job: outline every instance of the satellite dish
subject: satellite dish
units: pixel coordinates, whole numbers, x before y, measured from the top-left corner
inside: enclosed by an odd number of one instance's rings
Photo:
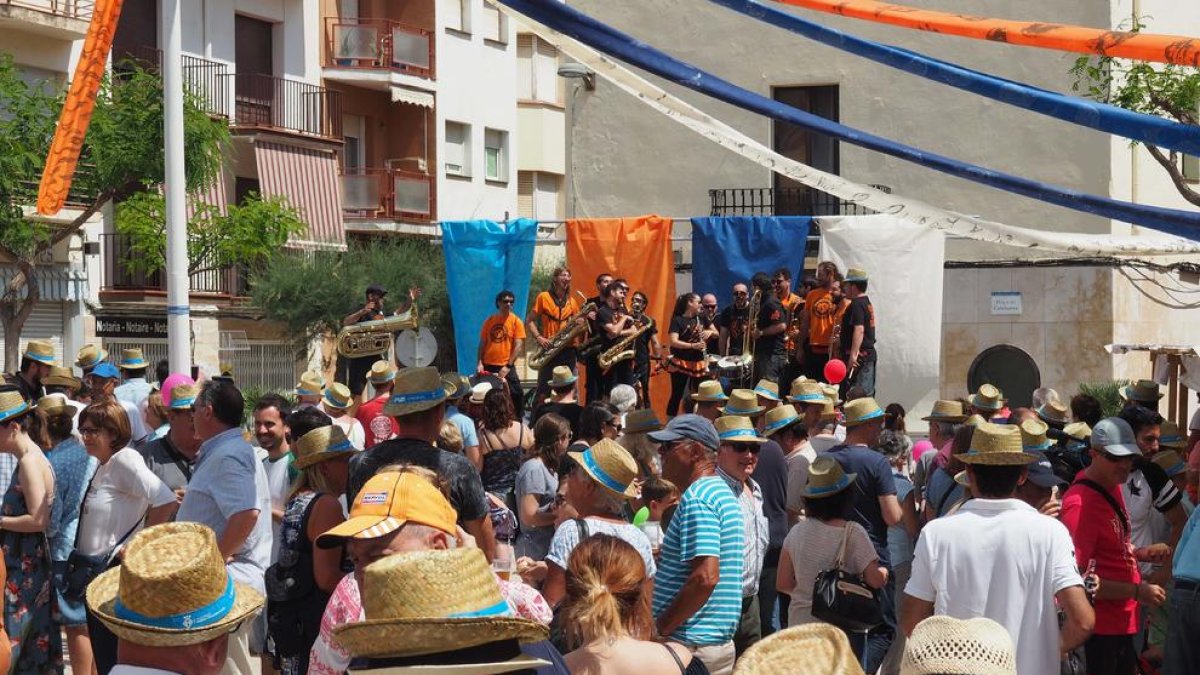
[[[423,326],[416,330],[405,330],[399,334],[395,341],[395,357],[398,362],[407,367],[422,367],[431,365],[437,354],[437,342],[433,333],[427,327]]]

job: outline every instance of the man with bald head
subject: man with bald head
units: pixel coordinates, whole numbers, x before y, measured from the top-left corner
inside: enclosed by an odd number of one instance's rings
[[[736,283],[732,289],[733,303],[719,313],[716,324],[720,330],[719,355],[741,354],[745,336],[748,329],[750,298],[749,288],[746,283]]]
[[[712,328],[718,328],[717,333],[711,333],[711,337],[706,340],[706,349],[709,354],[714,355],[718,354],[720,346],[719,328],[717,324],[719,306],[717,297],[711,293],[702,295],[701,308],[699,316],[701,323],[702,331],[708,331]]]

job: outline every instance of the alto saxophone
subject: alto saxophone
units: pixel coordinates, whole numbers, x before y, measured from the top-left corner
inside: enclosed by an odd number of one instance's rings
[[[587,323],[580,324],[577,320],[597,310],[596,303],[586,302],[579,310],[563,322],[559,330],[550,341],[549,347],[540,347],[527,362],[528,367],[534,370],[539,370],[556,357],[562,350],[575,341],[577,337],[588,329]]]
[[[650,323],[643,315],[639,318],[635,318],[635,324],[636,330],[631,334],[621,339],[599,355],[598,364],[602,370],[606,371],[616,364],[631,359],[635,356],[634,342],[649,329]]]
[[[414,303],[410,309],[402,314],[378,320],[364,322],[345,327],[337,335],[337,352],[348,358],[357,358],[384,354],[391,348],[394,334],[399,331],[419,328],[417,305]]]

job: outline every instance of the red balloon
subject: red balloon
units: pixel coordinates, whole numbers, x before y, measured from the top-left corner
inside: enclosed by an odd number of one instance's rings
[[[847,372],[847,366],[841,359],[831,359],[826,364],[824,368],[824,375],[827,382],[831,384],[838,384],[842,382],[846,376]]]

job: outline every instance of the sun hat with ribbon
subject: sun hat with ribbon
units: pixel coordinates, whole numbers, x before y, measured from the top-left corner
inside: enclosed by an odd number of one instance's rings
[[[145,646],[167,647],[199,644],[225,635],[263,606],[263,597],[251,587],[234,581],[228,572],[213,531],[203,524],[189,522],[173,522],[147,528],[134,536],[124,550],[120,566],[104,572],[87,586],[86,604],[102,623],[121,639]]]
[[[865,269],[852,267],[847,269],[845,281],[850,282],[864,282],[868,281],[868,274]]]
[[[166,408],[173,410],[188,410],[193,409],[200,390],[200,386],[193,384],[180,384],[172,388],[169,395],[170,400]]]
[[[39,340],[30,340],[27,344],[23,357],[43,364],[54,365],[57,363],[53,344],[47,341]]]
[[[782,400],[780,396],[778,383],[765,379],[761,379],[756,385],[753,390],[757,395],[772,401],[778,402]]]
[[[94,367],[108,359],[109,352],[95,345],[88,344],[81,347],[77,353],[75,365],[80,368],[86,370]]]
[[[999,389],[990,384],[984,384],[979,389],[977,393],[970,396],[968,400],[973,407],[978,409],[990,411],[998,411],[1004,406],[1003,394]]]
[[[318,547],[328,549],[341,545],[347,538],[374,539],[394,532],[409,522],[425,525],[452,535],[456,534],[457,514],[445,496],[428,480],[416,474],[386,470],[371,477],[357,493],[346,521],[319,535],[316,542]]]
[[[491,382],[483,381],[472,386],[469,399],[470,403],[479,405],[483,404],[486,394],[494,388],[493,384]]]
[[[1030,450],[1043,451],[1050,448],[1053,444],[1047,437],[1047,433],[1049,428],[1047,424],[1041,420],[1029,419],[1021,423],[1020,428],[1023,449],[1028,451]]]
[[[471,393],[471,386],[468,379],[455,371],[451,371],[441,375],[441,378],[448,402],[456,402]]]
[[[1066,404],[1056,400],[1046,402],[1035,411],[1038,417],[1049,424],[1055,424],[1060,426],[1064,426],[1070,422],[1070,415]]]
[[[820,416],[820,421],[824,423],[825,422],[838,421],[838,412],[832,399],[826,398],[824,402]]]
[[[71,369],[57,365],[51,367],[50,375],[43,379],[42,383],[47,386],[54,386],[65,387],[73,391],[81,388],[81,381],[75,377]]]
[[[428,410],[442,404],[446,398],[446,390],[436,368],[430,367],[421,367],[417,368],[406,368],[397,374],[392,393],[384,407],[383,414],[392,417],[412,414]]]
[[[1066,425],[1062,431],[1073,438],[1081,440],[1088,438],[1092,432],[1091,427],[1086,423],[1081,421],[1077,421]]]
[[[123,369],[138,369],[147,368],[149,364],[145,358],[142,349],[138,348],[122,349],[119,364],[119,368]]]
[[[5,391],[0,393],[0,422],[6,422],[22,415],[31,409],[30,403],[17,391]]]
[[[775,675],[781,673],[792,675],[863,675],[863,671],[858,662],[843,631],[828,623],[814,622],[778,631],[754,644],[738,659],[732,675]]]
[[[839,398],[840,394],[839,386],[822,384],[822,389],[826,398],[832,401],[835,406],[843,403],[843,401]]]
[[[961,401],[953,400],[936,400],[929,415],[922,418],[923,421],[927,421],[957,423],[963,422],[967,417],[963,409]]]
[[[824,498],[838,493],[852,485],[857,477],[856,473],[846,473],[840,463],[833,457],[826,455],[820,455],[812,461],[809,467],[808,480],[803,492],[804,498]]]
[[[459,660],[437,659],[444,666],[483,658],[504,663],[520,659],[519,667],[532,669],[546,662],[521,656],[518,643],[544,642],[548,637],[548,628],[534,621],[516,617],[510,605],[501,595],[499,586],[483,553],[474,547],[445,550],[427,550],[388,556],[369,565],[363,571],[361,592],[364,620],[344,624],[334,629],[334,638],[352,657],[387,660],[378,665],[397,667],[420,664],[420,660],[405,658],[433,654],[444,654]],[[504,672],[499,669],[478,672]]]
[[[791,389],[788,399],[794,403],[811,404],[822,404],[827,398],[821,384],[815,381],[794,382]]]
[[[719,410],[724,415],[755,416],[764,412],[765,407],[758,405],[757,395],[753,390],[745,389],[733,389],[725,406]]]
[[[743,443],[763,444],[768,440],[759,435],[748,417],[737,415],[726,415],[716,419],[714,423],[719,438],[722,444]]]
[[[334,424],[313,429],[302,436],[291,449],[294,457],[292,466],[297,470],[302,470],[320,462],[337,457],[357,452],[340,426]]]
[[[626,414],[624,422],[624,433],[627,434],[657,431],[663,428],[662,423],[657,416],[656,412],[651,409],[640,409],[631,411]]]
[[[548,386],[552,389],[556,389],[566,387],[572,385],[578,380],[578,376],[566,366],[555,366],[552,371]]]
[[[1171,478],[1186,473],[1187,469],[1187,465],[1179,454],[1173,450],[1162,450],[1151,457],[1152,461],[1164,470],[1168,477]]]
[[[1122,389],[1122,397],[1129,401],[1155,403],[1163,397],[1163,393],[1159,390],[1159,384],[1153,380],[1140,379]]]
[[[333,382],[326,387],[323,394],[323,402],[326,407],[338,410],[347,410],[352,404],[352,395],[348,387],[341,383]]]
[[[389,361],[381,360],[373,363],[368,374],[368,379],[371,384],[376,385],[384,384],[393,381],[396,375],[396,370]]]
[[[602,439],[583,452],[571,452],[567,453],[596,483],[609,492],[623,499],[634,499],[640,497],[640,488],[636,482],[639,472],[637,462],[626,449],[611,439]]]
[[[972,435],[970,448],[957,456],[963,463],[995,466],[1013,466],[1029,464],[1038,460],[1038,456],[1024,450],[1022,443],[1022,431],[1015,426],[984,422],[975,426]]]
[[[802,423],[803,420],[793,405],[789,404],[783,404],[767,412],[764,418],[764,423],[763,434],[768,437],[777,432],[793,424]]]
[[[900,675],[943,675],[949,673],[960,675],[1017,675],[1013,641],[1006,628],[991,619],[980,617],[963,620],[944,615],[935,615],[924,620],[917,625],[908,639],[901,664]]]
[[[849,428],[884,417],[884,412],[873,398],[867,397],[851,400],[843,406],[844,419],[844,425]]]
[[[1174,422],[1170,420],[1164,420],[1160,426],[1160,434],[1159,443],[1160,447],[1182,450],[1186,447],[1186,438],[1183,436],[1179,426]]]
[[[321,396],[324,389],[324,382],[322,377],[319,373],[312,371],[306,371],[301,377],[299,382],[295,388],[295,395],[300,396]]]
[[[700,383],[697,389],[696,393],[691,394],[691,398],[696,401],[723,402],[728,400],[728,396],[725,394],[719,381],[715,380],[705,380]]]

